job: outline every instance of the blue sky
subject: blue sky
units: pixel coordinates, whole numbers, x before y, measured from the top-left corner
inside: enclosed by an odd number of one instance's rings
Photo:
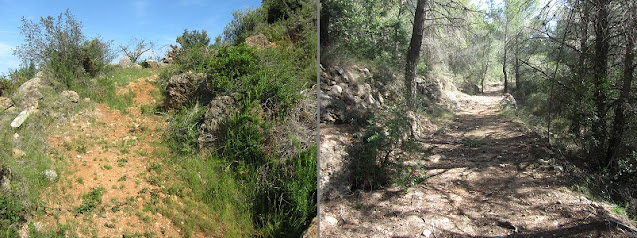
[[[9,68],[17,69],[20,63],[19,59],[13,56],[13,49],[21,44],[24,39],[18,28],[21,24],[22,17],[35,22],[39,21],[40,17],[57,16],[68,8],[78,21],[82,22],[84,35],[89,39],[99,35],[103,40],[114,40],[114,48],[119,45],[129,43],[133,38],[144,39],[155,43],[155,48],[161,48],[165,51],[169,44],[175,44],[176,37],[182,34],[184,29],[195,30],[206,30],[213,41],[216,36],[222,33],[225,25],[232,20],[232,11],[249,8],[253,9],[261,5],[261,0],[214,0],[210,1],[202,0],[185,0],[163,1],[139,0],[125,1],[121,0],[105,1],[84,1],[76,0],[54,1],[0,0],[0,75],[6,74]],[[157,52],[162,55],[166,52]]]

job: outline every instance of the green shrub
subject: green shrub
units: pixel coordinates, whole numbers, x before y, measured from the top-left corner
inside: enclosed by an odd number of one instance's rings
[[[18,231],[20,228],[20,224],[25,221],[26,210],[22,208],[22,201],[18,197],[11,193],[0,193],[0,232],[1,236],[12,237],[18,237]]]
[[[53,77],[54,86],[60,87],[71,88],[76,85],[78,79],[83,79],[86,73],[93,76],[97,74],[114,56],[110,49],[110,42],[104,42],[97,38],[87,41],[81,30],[82,24],[67,10],[56,18],[49,16],[45,18],[40,18],[39,23],[35,23],[23,17],[22,19],[21,34],[26,35],[26,42],[17,48],[14,53],[17,56],[24,62],[32,62],[41,67],[43,66],[50,72]]]
[[[265,133],[267,125],[259,116],[259,112],[261,109],[256,101],[244,102],[245,104],[240,110],[229,118],[227,124],[224,137],[220,140],[225,142],[223,146],[217,153],[227,161],[235,161],[240,163],[235,166],[235,171],[241,170],[250,165],[261,165],[267,162],[267,154],[263,147],[266,140]]]
[[[413,140],[408,136],[409,132],[410,119],[405,115],[407,114],[403,109],[392,107],[389,112],[376,114],[372,118],[368,120],[368,124],[363,133],[356,136],[361,140],[352,146],[350,153],[353,157],[348,166],[352,174],[351,179],[352,188],[373,189],[381,188],[392,181],[389,175],[392,169],[395,169],[400,166],[395,164],[391,159],[392,152],[399,150],[408,151],[413,150]]]
[[[104,187],[100,186],[100,187],[93,188],[90,192],[87,193],[82,195],[83,200],[81,204],[76,208],[75,207],[74,212],[77,214],[84,214],[89,213],[93,211],[97,208],[97,206],[101,204],[102,200],[102,196],[105,191]]]
[[[233,19],[229,24],[225,26],[223,34],[223,41],[227,43],[234,44],[238,44],[243,43],[246,38],[255,33],[255,29],[264,21],[264,17],[261,8],[254,10],[249,9],[232,11]]]
[[[198,145],[198,138],[201,132],[199,127],[201,123],[203,116],[206,112],[206,108],[199,105],[200,104],[196,104],[190,108],[181,108],[171,121],[171,126],[166,134],[170,142],[169,144],[172,149],[180,154],[191,154],[197,152],[199,148]]]
[[[316,204],[317,194],[316,189],[317,169],[316,165],[317,147],[312,145],[306,150],[300,150],[297,144],[298,154],[285,163],[272,162],[267,165],[262,167],[254,188],[255,192],[253,199],[253,210],[255,221],[261,231],[261,235],[265,237],[298,237],[310,224],[312,218],[316,216]]]

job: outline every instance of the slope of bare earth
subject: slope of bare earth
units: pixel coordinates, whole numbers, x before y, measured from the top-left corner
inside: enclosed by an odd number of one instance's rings
[[[45,206],[44,214],[36,217],[33,222],[45,230],[66,231],[67,234],[76,234],[81,236],[104,237],[141,236],[156,237],[180,237],[185,235],[181,226],[174,224],[173,220],[157,212],[154,208],[161,205],[167,195],[163,193],[159,184],[152,179],[157,173],[152,169],[161,163],[162,158],[158,156],[157,150],[162,150],[161,141],[162,135],[168,125],[164,117],[150,113],[142,113],[144,105],[152,109],[157,104],[151,93],[159,89],[151,82],[157,79],[157,74],[153,76],[139,79],[118,90],[118,95],[131,92],[135,94],[133,106],[129,107],[127,114],[111,108],[104,104],[97,104],[94,109],[79,113],[69,120],[67,124],[51,125],[55,128],[48,139],[49,146],[62,153],[68,162],[68,170],[60,174],[60,181],[42,194],[42,199]],[[101,199],[92,200],[84,195],[103,187]]]
[[[611,212],[608,204],[595,202],[568,189],[570,178],[562,165],[551,161],[551,153],[537,134],[523,130],[521,125],[498,116],[499,103],[503,96],[461,96],[463,102],[454,121],[422,141],[422,147],[429,159],[415,158],[405,163],[425,165],[428,180],[405,190],[399,187],[390,187],[374,191],[347,191],[347,173],[339,166],[347,160],[346,148],[351,143],[352,127],[340,125],[322,125],[321,130],[321,204],[320,237],[560,237],[626,237],[635,236],[625,226],[635,227],[633,222]]]

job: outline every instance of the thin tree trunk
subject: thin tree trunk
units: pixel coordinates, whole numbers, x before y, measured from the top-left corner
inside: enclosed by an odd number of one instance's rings
[[[633,62],[634,60],[634,35],[630,31],[636,27],[634,22],[635,20],[634,14],[635,11],[633,3],[632,14],[633,14],[629,21],[633,23],[628,25],[626,35],[627,42],[625,52],[622,83],[623,83],[621,91],[618,99],[616,102],[616,106],[614,111],[615,117],[612,126],[613,126],[611,135],[609,140],[608,149],[606,153],[606,162],[611,163],[617,153],[624,135],[626,119],[624,112],[626,108],[625,106],[628,102],[632,85],[634,68]],[[609,164],[605,165],[609,167]]]
[[[326,0],[321,0],[320,3],[321,8],[320,11],[320,44],[322,48],[328,46],[329,44],[329,30],[330,18],[331,14],[330,12],[329,5]]]
[[[520,85],[521,84],[520,79],[520,74],[519,69],[520,65],[519,56],[519,44],[517,36],[516,39],[515,43],[516,43],[514,55],[515,59],[514,68],[514,74],[516,87],[515,90],[519,93],[521,88]]]
[[[595,158],[598,158],[601,167],[609,163],[604,155],[607,141],[607,129],[606,114],[608,109],[607,100],[607,95],[606,91],[608,86],[607,69],[609,47],[608,34],[609,14],[608,10],[609,0],[598,0],[595,4],[597,8],[597,15],[595,21],[595,54],[593,60],[593,70],[594,85],[593,100],[596,108],[594,112],[595,118],[592,125],[593,135],[596,142],[593,147],[594,153],[591,155]]]
[[[418,0],[417,3],[414,19],[413,29],[406,62],[405,76],[406,96],[407,104],[411,109],[414,105],[413,98],[413,88],[412,84],[414,80],[416,72],[416,67],[418,62],[423,38],[425,15],[425,6],[428,0]]]
[[[504,93],[506,93],[508,92],[508,88],[507,69],[506,71],[507,63],[507,42],[508,34],[508,19],[506,19],[504,37],[504,48],[503,57],[502,70],[504,78]]]
[[[487,60],[484,67],[482,72],[481,87],[481,93],[484,94],[485,83],[486,77],[488,70],[489,65],[489,61]]]
[[[401,17],[403,10],[403,1],[405,0],[398,0],[399,8],[398,14],[397,17],[397,22],[395,26],[394,33],[394,37],[395,51],[398,52],[400,42],[398,40],[399,36],[399,32],[401,25]]]

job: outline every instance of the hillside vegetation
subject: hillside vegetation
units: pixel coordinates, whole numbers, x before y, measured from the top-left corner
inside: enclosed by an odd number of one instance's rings
[[[111,43],[100,39],[87,40],[82,33],[82,26],[69,11],[34,22],[23,20],[23,32],[31,36],[15,52],[24,62],[24,67],[11,72],[0,81],[2,101],[8,106],[0,109],[0,137],[7,142],[0,144],[0,179],[2,186],[0,196],[0,230],[3,236],[12,237],[29,234],[33,237],[117,236],[154,237],[158,236],[213,237],[298,237],[307,229],[316,213],[316,159],[317,155],[315,83],[316,75],[316,3],[311,1],[264,1],[262,7],[234,12],[233,20],[213,44],[205,30],[185,30],[162,61],[121,59],[117,65],[108,65],[114,56]],[[23,111],[29,117],[20,125],[14,128],[9,125]],[[42,37],[46,33],[57,37]]]
[[[577,1],[555,2],[529,1],[447,1],[425,0],[403,1],[358,1],[324,0],[320,11],[321,79],[319,98],[321,106],[321,152],[319,185],[321,189],[321,229],[327,237],[411,236],[442,237],[473,236],[537,236],[552,235],[578,237],[594,234],[615,237],[634,235],[635,197],[635,140],[630,134],[635,128],[634,52],[637,29],[635,22],[635,3],[628,1]],[[581,210],[568,207],[588,207]]]

